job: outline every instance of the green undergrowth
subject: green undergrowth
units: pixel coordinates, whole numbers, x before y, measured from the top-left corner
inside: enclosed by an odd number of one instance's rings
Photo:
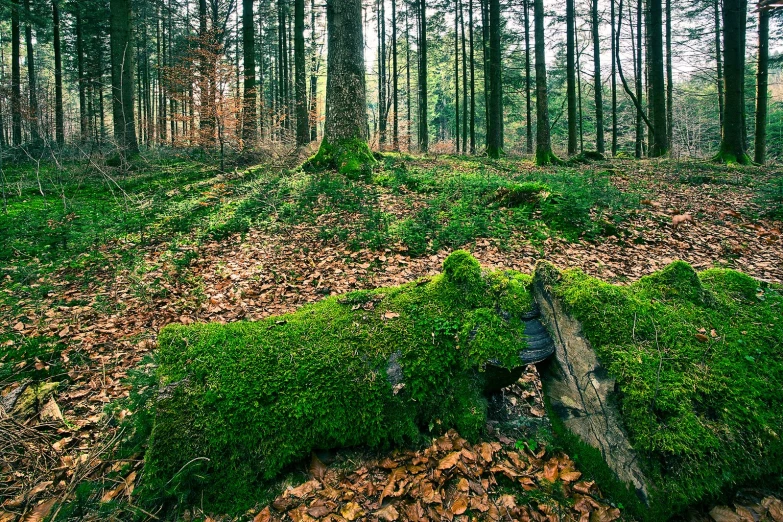
[[[765,284],[733,270],[711,269],[697,274],[687,263],[678,262],[627,287],[612,286],[574,269],[559,273],[552,267],[539,272],[566,307],[583,324],[584,332],[619,387],[619,402],[626,429],[651,481],[651,509],[636,514],[644,520],[663,520],[696,502],[715,497],[733,487],[783,472],[783,295],[780,287]],[[573,454],[582,450],[574,446]]]
[[[426,436],[456,428],[462,435],[475,440],[485,426],[487,405],[483,393],[482,365],[491,359],[507,367],[519,367],[519,352],[524,349],[522,314],[530,309],[529,276],[513,272],[485,272],[468,252],[456,251],[445,260],[442,275],[393,288],[355,292],[304,307],[298,312],[261,321],[167,327],[160,333],[155,376],[161,384],[137,396],[139,430],[152,430],[145,459],[144,499],[153,502],[201,503],[219,512],[237,512],[252,506],[259,485],[272,479],[287,466],[309,455],[310,450],[361,445],[383,448],[391,444],[419,443]]]

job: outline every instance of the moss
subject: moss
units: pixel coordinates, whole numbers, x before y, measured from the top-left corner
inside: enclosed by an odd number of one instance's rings
[[[626,428],[652,482],[651,503],[658,510],[652,519],[664,519],[697,501],[715,497],[727,489],[783,470],[783,362],[781,354],[783,296],[779,287],[771,287],[732,270],[711,269],[697,274],[688,264],[678,262],[627,287],[612,286],[573,269],[557,275],[544,271],[545,282],[580,322],[603,364],[617,380],[620,407]]]
[[[342,174],[352,178],[366,177],[371,174],[372,168],[376,165],[377,161],[365,140],[357,139],[342,140],[332,143],[325,139],[321,143],[318,153],[304,164],[305,169],[324,169],[333,168]]]
[[[154,428],[145,460],[144,496],[151,500],[196,501],[220,512],[238,512],[253,504],[256,488],[292,463],[307,456],[312,449],[364,445],[374,447],[417,442],[425,435],[454,427],[469,439],[477,437],[485,425],[486,413],[481,366],[491,358],[510,368],[519,365],[519,351],[524,348],[522,315],[531,308],[530,277],[513,272],[483,273],[476,260],[461,250],[446,258],[443,275],[393,288],[356,292],[340,297],[332,297],[288,315],[252,322],[168,326],[160,333],[157,374],[162,392],[154,407]]]
[[[559,158],[550,150],[544,151],[536,151],[536,165],[540,166],[553,165],[560,166],[565,165],[565,162]]]

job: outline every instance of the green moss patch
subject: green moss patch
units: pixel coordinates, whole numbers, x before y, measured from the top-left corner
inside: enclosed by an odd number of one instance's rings
[[[332,168],[349,177],[360,177],[369,175],[377,162],[365,140],[356,138],[331,143],[325,139],[321,143],[318,153],[305,164],[306,168],[325,169]]]
[[[716,496],[728,488],[783,471],[783,294],[780,287],[772,287],[733,270],[711,269],[697,274],[687,263],[678,262],[625,288],[606,284],[574,269],[559,274],[552,269],[539,272],[554,293],[581,324],[603,364],[617,381],[619,404],[632,445],[642,458],[647,476],[652,481],[651,502],[653,509],[642,518],[661,520],[697,501]]]
[[[154,427],[145,460],[146,494],[187,502],[197,502],[221,512],[236,512],[252,505],[258,485],[279,473],[284,467],[308,455],[312,449],[366,445],[372,447],[421,441],[424,434],[455,428],[468,439],[477,437],[485,425],[486,402],[482,395],[482,365],[491,358],[508,367],[519,366],[519,353],[524,348],[522,315],[531,309],[530,276],[512,272],[485,272],[467,252],[457,251],[446,260],[442,275],[393,288],[355,292],[307,306],[295,313],[256,322],[168,326],[160,333],[157,375],[161,388],[153,407]]]

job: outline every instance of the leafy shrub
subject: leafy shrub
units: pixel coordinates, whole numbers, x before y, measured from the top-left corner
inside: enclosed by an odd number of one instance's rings
[[[553,291],[582,324],[586,334],[606,368],[618,381],[621,412],[632,443],[640,455],[652,482],[651,503],[654,509],[641,517],[650,520],[663,520],[697,501],[716,496],[726,488],[783,471],[783,362],[781,354],[783,294],[780,287],[769,286],[733,270],[711,269],[698,274],[685,262],[675,262],[662,271],[646,277],[627,287],[614,286],[595,279],[578,270],[568,270],[552,282]]]
[[[199,501],[222,512],[243,510],[254,502],[254,488],[314,449],[358,445],[379,446],[420,441],[423,433],[457,428],[463,436],[475,438],[485,425],[486,402],[482,395],[481,364],[495,358],[508,367],[519,366],[519,351],[524,348],[522,314],[533,305],[527,288],[531,277],[511,272],[484,273],[471,254],[456,251],[445,262],[443,275],[394,288],[350,293],[342,298],[332,297],[288,315],[252,322],[168,326],[160,333],[157,376],[161,384],[157,399],[139,419],[155,418],[145,462],[145,496],[192,502]]]

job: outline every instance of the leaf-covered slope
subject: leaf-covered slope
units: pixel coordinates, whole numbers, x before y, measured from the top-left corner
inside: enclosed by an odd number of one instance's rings
[[[332,297],[297,312],[260,321],[168,327],[161,331],[158,375],[163,387],[155,406],[153,432],[146,457],[147,491],[202,500],[219,511],[240,509],[253,503],[253,486],[275,475],[285,466],[307,455],[311,449],[358,445],[375,446],[419,440],[421,431],[443,431],[454,426],[467,437],[476,437],[485,423],[486,403],[481,394],[482,384],[478,369],[491,358],[509,367],[519,366],[519,352],[524,348],[522,315],[531,309],[530,277],[512,272],[485,273],[471,255],[458,250],[444,261],[444,275],[394,288],[356,292],[340,297]]]
[[[783,471],[783,297],[780,290],[732,270],[712,269],[697,274],[688,264],[677,261],[666,268],[627,287],[609,285],[574,269],[559,274],[551,265],[537,271],[582,326],[603,364],[617,380],[621,412],[634,447],[643,458],[655,487],[652,500],[657,513],[670,514],[698,500],[717,494],[726,487]]]

